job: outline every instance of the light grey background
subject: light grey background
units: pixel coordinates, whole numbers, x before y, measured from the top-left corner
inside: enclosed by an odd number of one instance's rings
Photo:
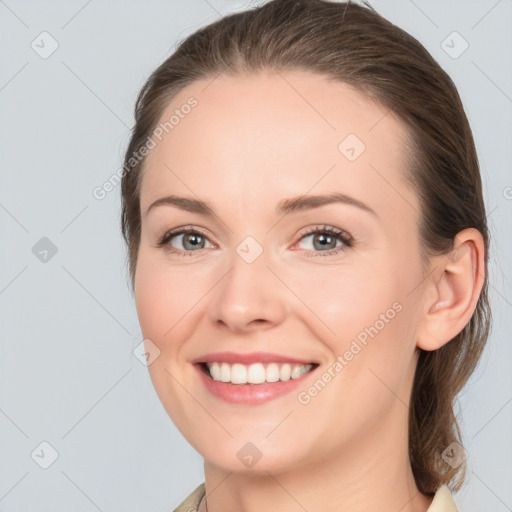
[[[185,442],[168,417],[154,392],[146,367],[131,353],[142,339],[124,265],[125,253],[119,229],[119,186],[99,201],[92,192],[118,171],[133,121],[132,112],[136,95],[149,73],[169,55],[177,40],[226,13],[242,9],[249,2],[216,0],[158,1],[46,1],[0,0],[0,170],[0,218],[2,249],[0,272],[0,512],[50,511],[170,511],[202,481],[202,458]],[[495,327],[480,366],[459,401],[469,470],[466,486],[454,497],[463,512],[512,511],[512,291],[511,286],[512,170],[512,0],[373,0],[378,11],[419,39],[454,79],[465,105],[477,143],[492,234],[491,291]],[[44,252],[47,237],[57,249],[56,255]],[[49,443],[59,456],[46,470],[39,465],[50,464],[53,450],[41,442]],[[53,41],[59,44],[55,52],[47,57]]]

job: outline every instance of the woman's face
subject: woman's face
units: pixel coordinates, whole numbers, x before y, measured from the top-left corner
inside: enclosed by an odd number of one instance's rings
[[[405,443],[409,397],[416,361],[416,340],[423,312],[422,289],[424,285],[417,228],[419,201],[405,179],[404,126],[394,115],[346,85],[304,72],[292,71],[281,74],[268,72],[250,76],[223,76],[190,84],[174,99],[160,119],[163,123],[175,118],[153,138],[156,145],[149,151],[141,187],[142,230],[135,281],[135,295],[140,325],[150,353],[158,355],[149,366],[151,378],[164,407],[185,438],[212,464],[230,471],[276,472],[377,449],[390,450],[393,443]],[[214,379],[205,373],[205,362],[214,363]],[[152,203],[172,195],[188,201],[168,200]],[[159,244],[170,230],[175,233]]]

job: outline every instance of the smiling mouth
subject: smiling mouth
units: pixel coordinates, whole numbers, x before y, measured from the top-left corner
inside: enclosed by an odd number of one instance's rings
[[[232,364],[220,362],[215,362],[199,363],[203,372],[214,381],[240,385],[247,384],[251,384],[255,385],[268,383],[283,382],[293,379],[297,379],[314,370],[319,365],[315,363],[305,364],[275,363],[256,363],[248,365],[237,363]]]

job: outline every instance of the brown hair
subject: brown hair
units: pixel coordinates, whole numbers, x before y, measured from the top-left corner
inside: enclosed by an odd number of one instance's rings
[[[485,245],[485,263],[487,267],[489,240],[478,161],[471,130],[455,85],[423,46],[414,38],[381,16],[367,3],[335,3],[323,0],[271,0],[259,7],[224,17],[190,35],[179,44],[175,52],[152,73],[138,95],[135,108],[135,123],[126,153],[122,186],[122,233],[128,247],[129,269],[133,288],[141,229],[140,206],[140,186],[144,160],[132,158],[155,128],[164,109],[178,92],[195,80],[246,71],[299,69],[312,72],[349,84],[395,113],[408,127],[410,141],[408,177],[418,194],[421,206],[420,235],[423,256],[449,252],[452,248],[455,234],[471,226],[482,233]],[[491,315],[487,295],[487,277],[473,316],[463,330],[447,344],[435,351],[420,351],[412,390],[409,414],[409,456],[417,486],[423,494],[433,494],[443,482],[456,491],[461,487],[465,476],[465,464],[453,469],[440,455],[454,440],[462,445],[461,435],[453,407],[455,398],[475,369],[489,334]]]

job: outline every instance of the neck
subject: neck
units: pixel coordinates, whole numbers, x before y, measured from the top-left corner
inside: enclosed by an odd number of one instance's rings
[[[321,510],[325,512],[366,512],[371,509],[383,512],[426,512],[433,498],[419,492],[414,479],[408,456],[407,410],[401,403],[396,404],[404,409],[400,415],[395,411],[385,419],[386,423],[374,426],[379,430],[370,429],[353,442],[324,458],[280,472],[261,471],[257,473],[238,473],[225,470],[205,461],[205,482],[208,508],[202,503],[199,512],[268,512],[279,510],[290,512],[303,512],[307,510]]]

